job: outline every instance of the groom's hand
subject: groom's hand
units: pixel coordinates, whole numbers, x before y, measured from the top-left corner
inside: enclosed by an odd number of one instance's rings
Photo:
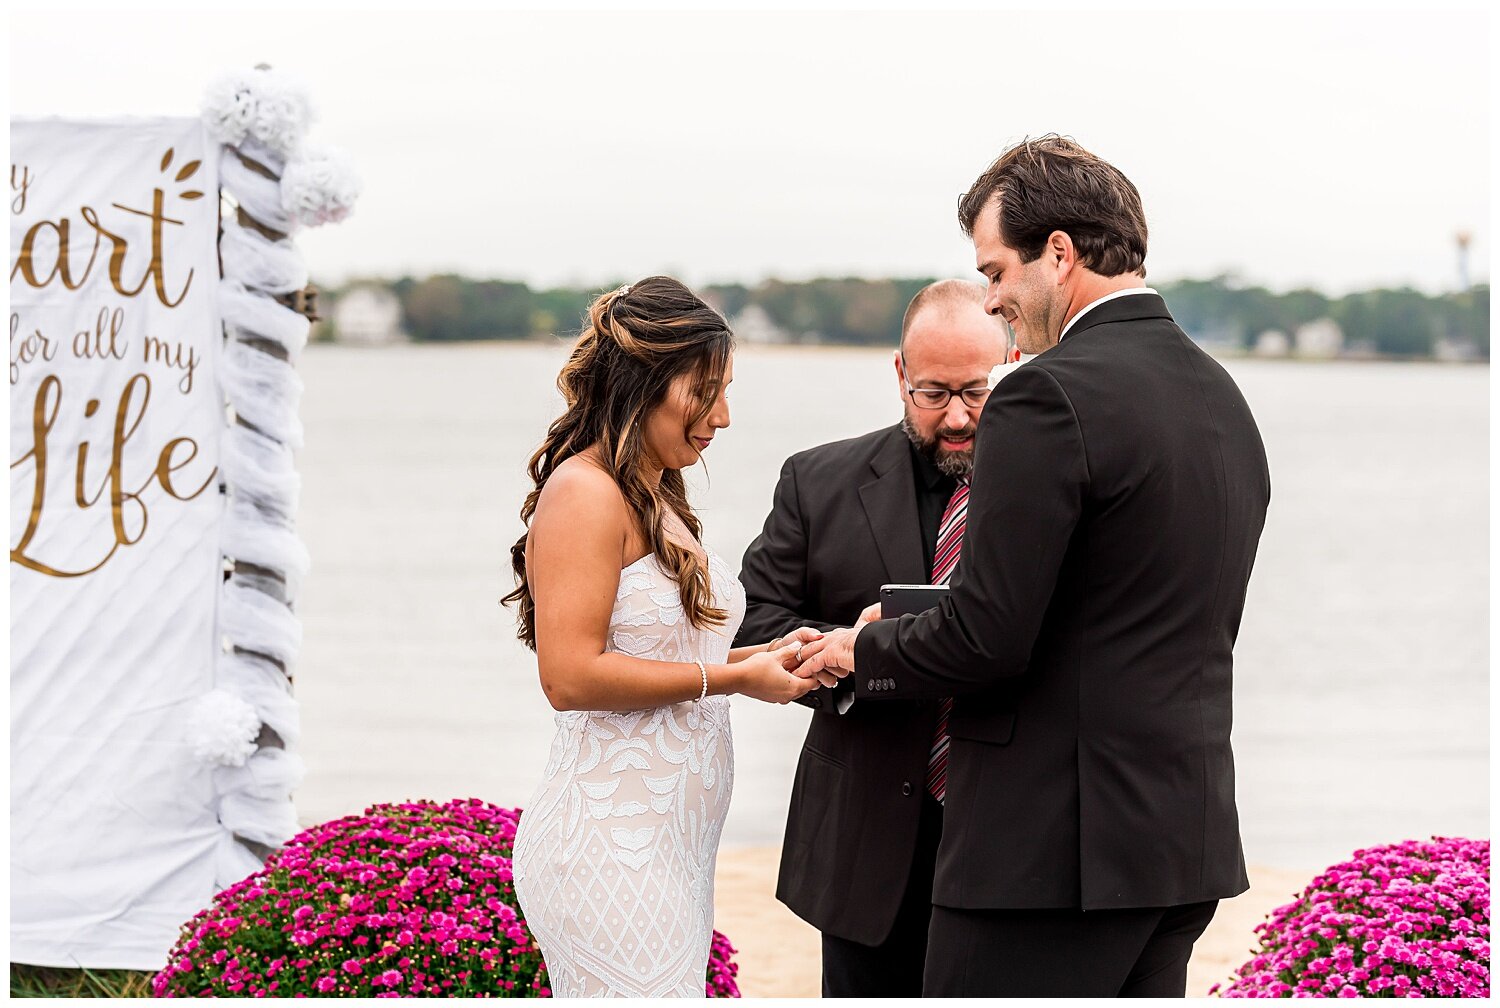
[[[835,630],[825,633],[821,639],[804,646],[801,655],[801,664],[794,670],[796,674],[805,678],[817,678],[822,685],[831,686],[854,670],[854,646],[856,638],[865,624],[861,623],[852,628]]]

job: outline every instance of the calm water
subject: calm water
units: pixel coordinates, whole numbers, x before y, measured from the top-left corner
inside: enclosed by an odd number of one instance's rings
[[[1314,870],[1363,845],[1436,834],[1488,836],[1488,368],[1236,361],[1229,365],[1259,419],[1272,466],[1272,503],[1237,648],[1236,727],[1239,802],[1248,857],[1253,863]],[[297,682],[309,774],[297,802],[304,823],[347,814],[375,801],[472,796],[524,807],[544,766],[553,727],[530,653],[514,640],[513,617],[496,600],[511,587],[509,547],[522,530],[516,513],[528,487],[523,467],[561,402],[551,383],[567,351],[561,345],[472,345],[381,349],[312,347],[303,359],[305,440],[300,523],[315,563],[300,606],[306,638]],[[900,409],[888,351],[750,347],[739,352],[731,401],[734,423],[709,452],[710,473],[692,475],[709,546],[736,563],[764,519],[780,464],[793,451],[891,423]],[[810,711],[735,699],[736,787],[724,840],[729,844],[779,843],[795,760]]]

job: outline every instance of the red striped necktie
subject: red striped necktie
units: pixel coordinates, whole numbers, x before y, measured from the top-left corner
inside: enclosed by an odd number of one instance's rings
[[[946,507],[940,523],[935,552],[931,580],[933,584],[947,584],[958,566],[961,545],[965,528],[969,483],[966,479],[960,479]],[[948,722],[952,707],[952,698],[941,698],[933,743],[930,751],[927,778],[927,790],[940,802],[944,802],[946,790],[946,774],[949,744]]]

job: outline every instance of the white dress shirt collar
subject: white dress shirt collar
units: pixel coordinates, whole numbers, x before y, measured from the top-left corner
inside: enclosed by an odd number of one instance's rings
[[[1158,292],[1152,288],[1146,287],[1128,288],[1114,291],[1101,297],[1087,305],[1070,320],[1064,327],[1059,337],[1059,343],[1077,323],[1082,318],[1090,311],[1107,302],[1126,296],[1142,294],[1157,294]]]

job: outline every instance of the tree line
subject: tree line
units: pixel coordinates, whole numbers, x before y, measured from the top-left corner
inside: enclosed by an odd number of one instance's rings
[[[1250,350],[1268,330],[1292,336],[1304,325],[1326,319],[1339,325],[1346,348],[1380,356],[1418,358],[1431,356],[1440,345],[1471,347],[1473,356],[1489,359],[1489,285],[1433,296],[1410,288],[1375,289],[1334,297],[1306,288],[1279,293],[1221,276],[1156,283],[1182,328],[1202,342]],[[753,327],[766,337],[787,342],[893,346],[898,340],[902,315],[912,296],[934,278],[828,278],[797,282],[770,279],[753,286],[715,283],[697,291],[750,336]],[[333,301],[355,286],[384,287],[400,301],[402,328],[411,339],[424,342],[571,337],[580,331],[588,304],[603,288],[532,288],[523,282],[441,275],[355,282],[328,293]],[[320,339],[338,339],[333,320],[321,322]],[[754,327],[743,312],[756,308]]]

